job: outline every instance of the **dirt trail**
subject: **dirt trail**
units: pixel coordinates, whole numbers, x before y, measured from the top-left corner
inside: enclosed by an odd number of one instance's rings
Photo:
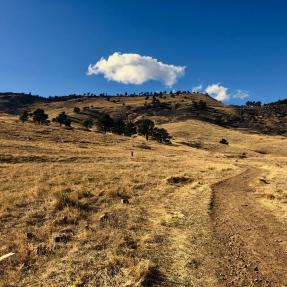
[[[250,182],[254,181],[261,171],[254,168],[250,168],[241,174],[222,181],[213,185],[214,196],[212,216],[214,224],[215,246],[219,263],[216,272],[221,286],[231,287],[248,286],[248,287],[257,286],[263,287],[270,286],[278,287],[287,286],[287,252],[286,248],[287,234],[287,228],[277,221],[275,217],[256,202],[255,194],[249,184]]]

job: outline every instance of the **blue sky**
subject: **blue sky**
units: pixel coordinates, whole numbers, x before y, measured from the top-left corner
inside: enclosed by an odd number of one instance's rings
[[[243,100],[230,98],[229,103],[239,103],[248,100],[259,100],[266,102],[287,97],[285,85],[287,77],[287,1],[283,0],[199,0],[195,1],[181,0],[108,0],[102,1],[84,0],[0,0],[0,91],[30,92],[44,96],[91,92],[98,93],[103,92],[114,93],[164,90],[168,89],[189,90],[201,83],[205,89],[208,85],[220,83],[222,87],[226,87],[231,95],[238,90],[247,91],[250,96]],[[166,64],[186,67],[184,76],[179,77],[171,89],[160,81],[147,81],[140,85],[125,84],[114,81],[107,81],[103,74],[87,76],[88,64],[96,64],[102,56],[106,59],[115,52],[126,53],[134,53],[144,56],[149,56]]]

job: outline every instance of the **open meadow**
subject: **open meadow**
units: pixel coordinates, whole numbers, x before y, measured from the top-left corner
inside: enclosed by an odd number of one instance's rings
[[[171,145],[164,145],[140,136],[129,137],[79,128],[69,129],[56,125],[38,125],[31,122],[19,123],[17,116],[2,114],[0,118],[0,255],[11,252],[16,254],[0,262],[0,286],[7,286],[177,286],[282,286],[287,283],[286,271],[282,265],[286,263],[287,191],[286,175],[287,153],[287,137],[265,135],[241,129],[226,128],[194,119],[160,123],[173,136]],[[51,114],[55,107],[49,105],[44,108]],[[228,139],[229,145],[218,143],[223,138]],[[261,240],[262,244],[256,244],[256,235]],[[236,197],[234,191],[239,191],[240,199]],[[281,255],[276,257],[271,249]],[[234,256],[241,258],[234,263]],[[57,108],[55,114],[62,109]]]

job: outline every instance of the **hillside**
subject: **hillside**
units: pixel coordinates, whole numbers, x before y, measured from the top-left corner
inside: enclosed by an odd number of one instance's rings
[[[7,92],[3,93],[0,93],[0,113],[2,112],[15,114],[19,113],[22,109],[29,108],[32,104],[45,101],[45,99],[37,96],[34,96],[30,94],[20,93],[16,93]]]
[[[95,118],[104,113],[110,114],[113,118],[127,118],[133,120],[145,117],[149,117],[159,123],[192,119],[197,119],[222,126],[234,128],[243,128],[252,131],[267,134],[287,135],[287,106],[283,100],[278,102],[262,106],[232,106],[224,105],[206,94],[183,92],[185,93],[164,94],[133,96],[81,96],[73,95],[65,97],[57,97],[48,99],[24,94],[11,94],[6,93],[0,94],[0,112],[19,114],[24,110],[31,112],[37,108],[42,108],[50,114],[50,119],[57,116],[60,112],[65,111],[76,125],[81,123],[86,118]],[[80,108],[81,113],[74,113],[73,110],[76,107]],[[202,102],[206,105],[200,106]]]
[[[223,123],[223,119],[236,118],[239,107],[224,106],[206,95],[198,94],[159,97],[160,105],[152,103],[152,98],[138,97],[93,98],[89,97],[44,102],[38,101],[23,108],[31,111],[42,107],[51,119],[64,110],[72,120],[72,128],[67,128],[51,121],[50,125],[39,125],[32,122],[20,123],[16,114],[0,113],[0,247],[0,256],[14,252],[9,258],[0,260],[0,286],[78,286],[198,286],[202,287],[237,286],[284,286],[287,281],[285,269],[287,258],[287,195],[286,190],[287,138],[281,135],[267,135],[251,129],[231,126],[231,121]],[[152,140],[146,141],[140,134],[131,137],[96,131],[96,127],[86,130],[81,126],[82,120],[89,117],[96,119],[101,113],[110,113],[114,118],[123,115],[133,120],[146,117],[154,120],[158,127],[165,128],[172,136],[172,144],[166,145]],[[195,108],[193,101],[207,101],[207,108],[202,110]],[[219,143],[222,138],[228,139],[229,145]],[[74,113],[74,107],[80,107],[80,113]],[[217,123],[217,115],[224,118]]]

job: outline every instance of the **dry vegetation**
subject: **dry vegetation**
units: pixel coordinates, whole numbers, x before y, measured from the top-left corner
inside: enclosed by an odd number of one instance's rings
[[[0,262],[0,286],[178,286],[219,286],[215,271],[218,260],[213,249],[213,232],[210,211],[212,203],[212,184],[239,173],[252,166],[262,169],[262,174],[253,181],[258,203],[287,225],[287,190],[286,185],[287,141],[285,137],[256,134],[241,130],[233,130],[194,120],[162,124],[174,136],[172,145],[163,145],[150,141],[146,144],[144,138],[138,136],[132,138],[101,133],[94,131],[87,132],[78,128],[71,130],[59,127],[55,124],[48,126],[39,126],[32,123],[20,124],[16,117],[3,114],[0,118],[0,256],[13,251],[13,256]],[[56,103],[44,107],[52,117],[62,110],[70,112],[74,103],[63,106]],[[229,145],[218,144],[221,138],[228,139]],[[103,100],[106,110],[114,104]]]

